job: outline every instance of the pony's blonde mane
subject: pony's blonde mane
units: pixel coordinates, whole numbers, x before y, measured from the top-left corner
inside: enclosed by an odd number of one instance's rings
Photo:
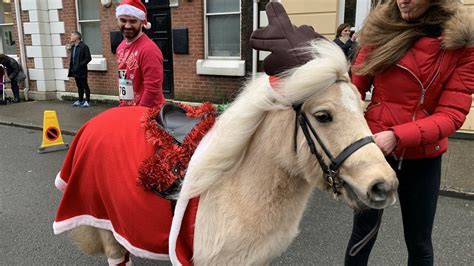
[[[300,103],[312,95],[320,93],[338,80],[349,81],[348,72],[348,64],[340,48],[327,40],[313,41],[304,52],[312,54],[314,59],[301,66],[283,73],[278,88],[271,88],[267,75],[263,75],[248,83],[238,97],[218,119],[210,133],[212,137],[208,140],[203,150],[199,155],[194,157],[188,169],[180,197],[191,198],[199,195],[210,187],[218,183],[220,177],[238,168],[245,154],[251,138],[268,111],[286,109],[291,108],[293,104]]]

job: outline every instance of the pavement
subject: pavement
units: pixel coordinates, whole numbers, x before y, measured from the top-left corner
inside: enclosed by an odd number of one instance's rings
[[[72,102],[60,100],[55,100],[51,101],[32,101],[16,103],[10,103],[6,105],[0,105],[0,124],[38,130],[42,130],[43,126],[43,115],[45,110],[52,110],[56,111],[61,131],[65,135],[74,135],[84,123],[96,115],[108,109],[116,107],[118,103],[104,102],[92,102],[89,108],[72,107]],[[441,188],[441,194],[451,196],[470,199],[474,199],[474,138],[461,138],[457,137],[449,139],[449,148],[447,153],[443,157]]]

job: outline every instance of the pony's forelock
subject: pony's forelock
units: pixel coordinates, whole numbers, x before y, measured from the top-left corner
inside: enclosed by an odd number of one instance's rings
[[[319,93],[333,84],[338,80],[349,81],[348,70],[349,66],[348,62],[341,49],[335,44],[327,40],[317,40],[312,42],[306,47],[301,49],[301,53],[310,53],[314,59],[299,67],[285,73],[286,78],[281,93],[289,100],[294,103],[300,103],[312,95]]]
[[[207,144],[204,151],[200,155],[193,158],[194,162],[190,164],[181,193],[181,197],[190,198],[197,196],[219,182],[219,178],[239,165],[246,152],[247,147],[253,135],[268,111],[289,108],[294,104],[302,102],[310,96],[321,92],[337,81],[342,79],[348,81],[347,71],[348,65],[345,57],[339,47],[326,40],[312,42],[310,46],[302,52],[312,53],[314,59],[304,65],[286,72],[282,75],[282,79],[277,88],[271,88],[268,76],[262,75],[246,84],[242,92],[228,108],[218,119],[212,130],[212,137]]]

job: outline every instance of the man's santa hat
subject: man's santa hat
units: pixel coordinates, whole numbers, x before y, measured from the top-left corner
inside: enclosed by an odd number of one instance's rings
[[[125,0],[120,3],[120,4],[116,9],[116,15],[117,19],[120,16],[125,15],[135,17],[142,21],[143,21],[145,29],[150,29],[152,24],[147,21],[147,12],[146,8],[143,3],[139,0]]]

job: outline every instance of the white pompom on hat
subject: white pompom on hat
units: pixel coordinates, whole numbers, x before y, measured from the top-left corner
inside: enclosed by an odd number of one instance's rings
[[[135,17],[140,20],[143,21],[145,29],[150,29],[152,24],[147,21],[147,12],[146,8],[143,3],[139,0],[125,0],[120,3],[120,4],[116,9],[116,15],[117,19],[120,16],[125,15]]]

